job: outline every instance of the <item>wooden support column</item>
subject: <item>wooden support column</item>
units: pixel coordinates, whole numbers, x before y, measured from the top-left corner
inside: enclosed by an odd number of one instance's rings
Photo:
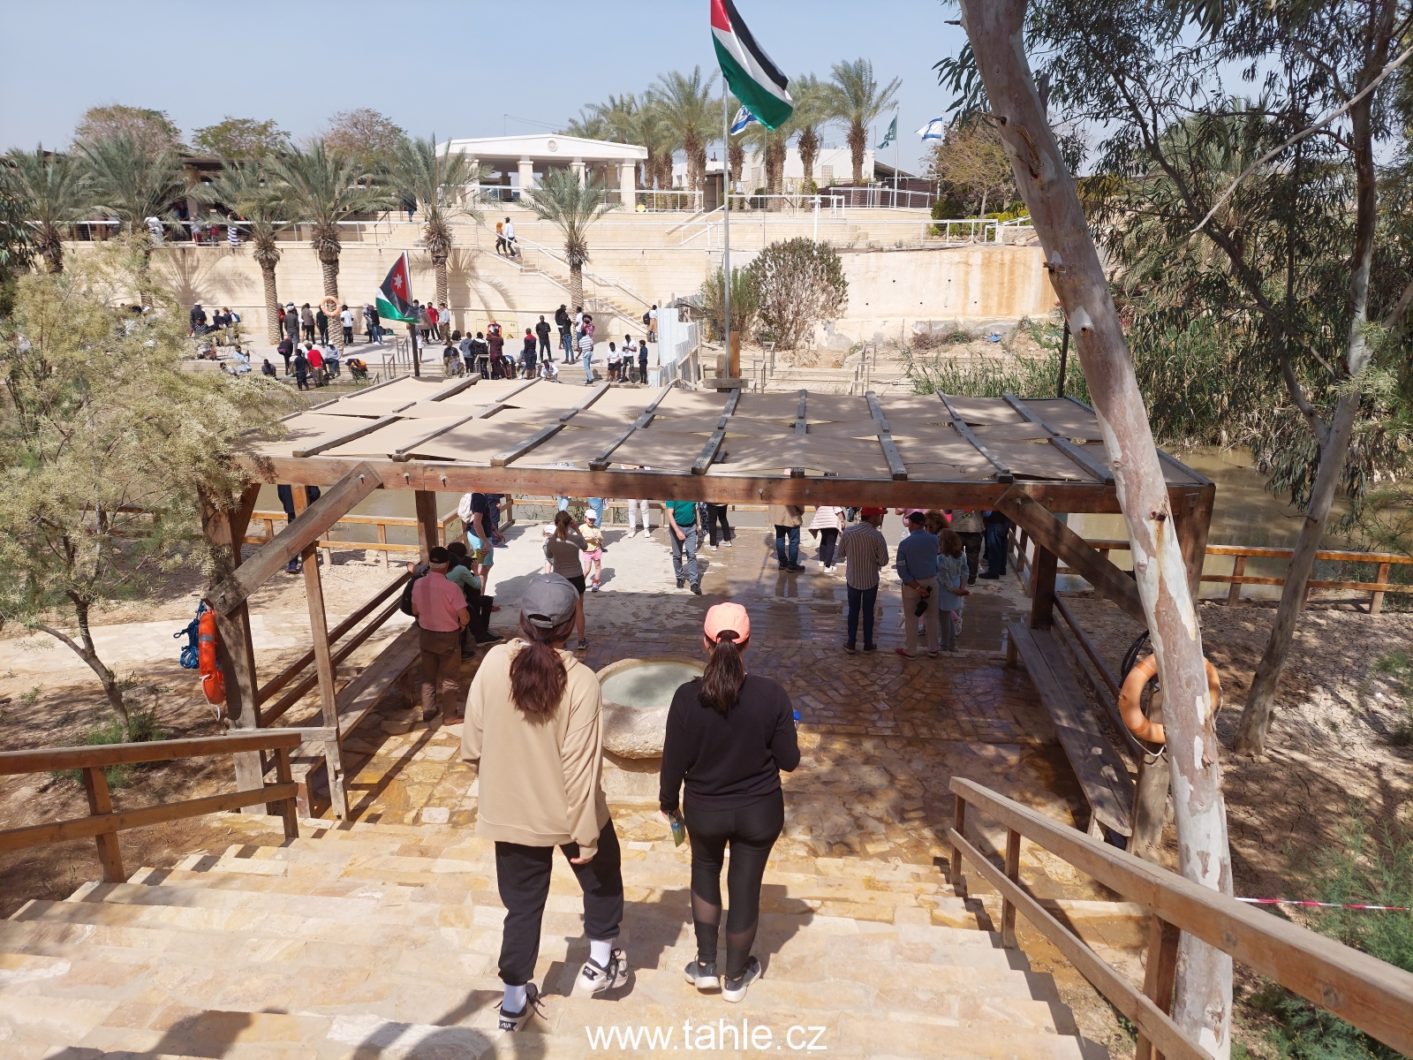
[[[215,615],[218,633],[218,663],[225,679],[226,699],[224,710],[232,731],[247,731],[259,728],[258,683],[248,606],[243,600],[226,611],[216,608]],[[212,583],[219,584],[233,577],[241,561],[241,544],[259,491],[253,487],[246,490],[233,509],[221,509],[213,497],[203,492],[201,498],[203,528],[216,564]],[[244,752],[233,755],[237,789],[243,791],[258,789],[264,784],[264,770],[260,752]],[[264,808],[257,805],[241,808],[246,813],[262,813]]]
[[[416,490],[414,494],[415,514],[417,525],[420,557],[423,561],[432,547],[441,544],[439,520],[437,509],[437,496],[435,492],[426,490]]]
[[[1209,535],[1215,496],[1215,486],[1209,483],[1199,491],[1195,490],[1185,496],[1181,504],[1174,505],[1174,517],[1181,550],[1189,577],[1190,591],[1195,602],[1200,599],[1201,578]]]
[[[314,661],[320,694],[322,725],[333,730],[333,738],[323,741],[332,810],[340,820],[347,819],[347,801],[344,772],[341,759],[341,736],[339,732],[334,667],[331,651],[316,546],[310,543],[303,556],[303,572],[309,611]]]
[[[1032,603],[1030,618],[1030,627],[1040,629],[1050,629],[1053,625],[1053,613],[1058,562],[1055,554],[1047,548],[1037,538],[1035,560],[1033,566]]]
[[[1156,754],[1145,752],[1140,758],[1132,813],[1133,829],[1128,848],[1129,852],[1144,860],[1157,863],[1162,846],[1163,834],[1167,825],[1171,776],[1171,764],[1165,748]],[[1150,705],[1148,717],[1156,722],[1162,723],[1161,694],[1157,694]]]

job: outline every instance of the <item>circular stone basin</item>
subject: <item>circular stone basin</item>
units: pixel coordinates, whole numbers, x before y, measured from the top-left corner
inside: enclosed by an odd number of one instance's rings
[[[612,663],[598,672],[603,696],[604,748],[613,754],[632,759],[657,758],[661,756],[668,710],[673,696],[680,685],[704,674],[704,664],[676,658],[629,658]]]

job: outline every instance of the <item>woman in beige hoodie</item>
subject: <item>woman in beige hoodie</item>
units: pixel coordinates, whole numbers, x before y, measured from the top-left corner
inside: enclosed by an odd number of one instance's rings
[[[576,992],[593,994],[628,982],[627,962],[623,951],[615,946],[624,903],[619,845],[602,790],[601,692],[597,676],[563,647],[574,627],[579,600],[578,590],[558,574],[542,574],[532,579],[522,598],[519,638],[491,649],[480,665],[468,694],[461,757],[479,766],[478,835],[494,840],[498,889],[506,911],[498,971],[506,989],[499,1022],[501,1030],[520,1031],[534,1008],[539,992],[531,981],[538,956],[543,913],[548,895],[555,846],[564,852],[583,890],[585,926],[591,949],[575,986]]]

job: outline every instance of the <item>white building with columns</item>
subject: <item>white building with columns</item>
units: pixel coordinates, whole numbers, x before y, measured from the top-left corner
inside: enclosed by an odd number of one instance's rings
[[[581,183],[596,179],[629,210],[635,206],[639,164],[647,159],[647,148],[633,145],[546,133],[536,134],[449,140],[437,145],[437,150],[467,155],[480,166],[480,188],[483,196],[514,202],[522,189],[535,187],[550,170],[567,169],[577,174]]]

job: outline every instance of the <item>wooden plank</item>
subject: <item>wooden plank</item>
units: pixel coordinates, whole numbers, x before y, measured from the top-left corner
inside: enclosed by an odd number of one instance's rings
[[[1053,625],[1053,610],[1056,594],[1057,558],[1053,552],[1037,541],[1034,562],[1031,567],[1030,593],[1032,598],[1029,622],[1032,629],[1050,629]]]
[[[714,432],[692,464],[690,470],[692,475],[697,476],[705,474],[716,455],[725,437],[730,420],[739,402],[742,390],[736,389],[731,392]],[[663,496],[659,493],[637,493],[635,494],[607,494],[619,496]]]
[[[295,784],[271,784],[247,791],[240,791],[125,811],[72,819],[0,831],[0,853],[49,843],[84,838],[213,813],[261,805],[296,796]]]
[[[396,638],[339,693],[338,700],[338,712],[342,732],[350,732],[366,717],[368,712],[410,667],[417,664],[420,656],[419,629],[413,624]]]
[[[282,819],[285,837],[289,839],[298,839],[298,812],[296,799],[286,799],[278,802],[278,812]],[[289,749],[281,748],[276,751],[276,778],[278,784],[293,784]]]
[[[1157,450],[1160,462],[1167,465],[1183,475],[1193,480],[1193,484],[1200,487],[1213,485],[1212,481],[1201,473],[1183,463],[1162,449]],[[1097,418],[1097,414],[1091,406],[1070,395],[1065,395],[1064,399]]]
[[[510,448],[492,456],[490,462],[493,467],[502,467],[525,455],[561,430],[578,413],[589,407],[608,391],[611,385],[605,382],[598,385],[588,397],[559,415],[558,422],[545,426],[530,437]]]
[[[0,752],[0,775],[17,775],[97,766],[174,761],[188,758],[211,757],[244,752],[272,750],[281,746],[294,748],[299,742],[279,732],[254,733],[230,733],[218,736],[96,746],[51,747]]]
[[[908,478],[906,466],[899,453],[895,442],[891,434],[891,429],[874,392],[870,391],[864,395],[872,417],[877,427],[878,439],[888,465],[892,479],[896,481],[902,481]]]
[[[359,463],[273,539],[236,568],[231,575],[219,582],[208,595],[209,601],[218,614],[229,613],[274,574],[284,569],[290,560],[302,554],[307,546],[316,542],[342,516],[382,485],[379,475],[367,463]]]
[[[1371,593],[1368,614],[1377,615],[1381,613],[1386,590],[1378,590]],[[1380,583],[1387,583],[1390,576],[1391,568],[1387,561],[1379,565],[1376,574],[1376,581]]]
[[[1256,908],[1065,828],[1034,811],[963,777],[952,777],[950,790],[999,824],[1015,830],[1127,900],[1140,902],[1172,925],[1230,954],[1234,959],[1363,1030],[1396,1051],[1413,1055],[1413,1024],[1406,1016],[1413,1008],[1413,974]]]
[[[611,455],[627,441],[635,431],[646,427],[653,420],[657,408],[674,388],[670,385],[662,388],[657,395],[632,424],[605,449],[589,461],[589,468],[593,471],[603,471],[609,466]]]
[[[335,730],[335,738],[324,743],[324,752],[328,770],[332,810],[339,819],[347,819],[347,804],[338,727],[334,662],[333,664],[321,581],[315,548],[312,544],[305,552],[303,570],[308,607],[316,676],[320,694],[322,722]]]
[[[297,458],[303,458],[313,456],[365,436],[399,421],[400,417],[394,414],[362,422],[342,433],[328,437],[307,448],[292,450],[292,455]]]
[[[1050,442],[1082,470],[1098,481],[1110,485],[1114,483],[1113,471],[1101,461],[1097,460],[1052,427],[1027,407],[1026,403],[1013,394],[1006,394],[1002,396],[1007,404],[1028,421],[1039,426],[1047,432]]]
[[[436,506],[436,493],[428,490],[417,490],[414,494],[414,512],[417,523],[419,556],[425,558],[429,553],[431,548],[441,544],[440,535],[440,521]]]
[[[1080,573],[1101,595],[1115,603],[1128,615],[1146,626],[1147,622],[1135,581],[1023,491],[1013,491],[1001,497],[993,506],[1028,531],[1043,556],[1047,552],[1064,559],[1072,568]]]
[[[1136,1025],[1149,1041],[1156,1043],[1168,1060],[1210,1060],[1210,1054],[1189,1041],[1175,1022],[1040,904],[1038,900],[989,862],[979,849],[963,838],[949,831],[948,839],[965,854],[980,875],[995,887],[1004,899],[1010,901],[1110,1003]]]
[[[1238,603],[1240,599],[1247,556],[1239,555],[1233,558],[1233,569],[1230,587],[1228,591],[1227,600],[1228,606]]]
[[[1008,467],[993,454],[958,413],[946,394],[938,392],[938,396],[946,408],[953,426],[963,438],[971,444],[994,468],[994,476],[998,482],[1014,482],[1014,476]]]
[[[489,418],[508,407],[509,400],[534,384],[536,380],[532,380],[507,392],[494,404],[451,422],[435,428],[418,437],[408,444],[393,451],[388,457],[395,461],[408,461],[416,450],[428,442],[473,420]],[[468,381],[465,385],[447,394],[440,395],[429,400],[442,400],[472,384]]]
[[[1020,852],[1021,835],[1016,831],[1008,829],[1004,859],[1004,869],[1006,877],[1014,883],[1019,883]],[[1008,899],[1003,899],[1001,934],[1003,948],[1016,948],[1015,922],[1016,918],[1016,905]]]
[[[1133,785],[1123,761],[1090,715],[1088,708],[1072,686],[1068,669],[1058,671],[1040,644],[1050,636],[1046,631],[1030,629],[1017,621],[1007,626],[1011,639],[1053,724],[1060,744],[1070,762],[1095,820],[1125,837],[1132,833],[1131,810],[1133,802]]]
[[[1155,915],[1150,920],[1145,970],[1144,993],[1163,1013],[1171,1014],[1175,986],[1180,933],[1177,928]],[[1162,1055],[1141,1031],[1137,1039],[1136,1060],[1161,1060]]]
[[[102,767],[88,767],[81,771],[90,812],[94,816],[111,814],[113,809],[106,774]],[[104,833],[95,836],[100,863],[103,869],[105,880],[109,882],[121,882],[126,879],[118,839],[114,833]]]
[[[1186,494],[1180,505],[1173,506],[1173,514],[1180,548],[1189,577],[1189,591],[1195,601],[1200,597],[1200,588],[1215,497],[1215,486],[1209,486],[1198,492]]]

